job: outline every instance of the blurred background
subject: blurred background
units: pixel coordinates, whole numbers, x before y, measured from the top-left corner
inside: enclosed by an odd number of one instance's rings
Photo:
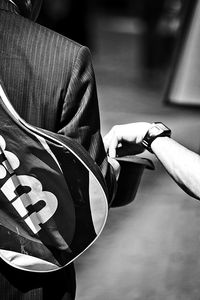
[[[171,128],[175,139],[192,150],[199,153],[200,148],[199,73],[199,35],[199,1],[162,0],[45,0],[38,22],[90,48],[92,54],[97,83],[101,120],[102,136],[114,125],[139,121],[162,121]],[[77,300],[200,300],[200,203],[186,195],[172,180],[152,154],[145,152],[141,156],[151,159],[155,166],[155,171],[145,170],[136,197],[132,203],[124,207],[111,209],[104,231],[93,246],[76,261],[77,279]]]

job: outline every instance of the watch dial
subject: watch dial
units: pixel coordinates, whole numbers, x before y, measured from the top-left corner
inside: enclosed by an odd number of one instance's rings
[[[150,136],[156,136],[163,132],[163,130],[162,130],[158,127],[156,126],[152,126],[154,127],[150,128],[149,133]]]

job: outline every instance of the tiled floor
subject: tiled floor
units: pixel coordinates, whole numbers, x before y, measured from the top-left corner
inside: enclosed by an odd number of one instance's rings
[[[77,300],[200,300],[200,203],[186,195],[171,179],[153,155],[145,152],[143,156],[152,159],[156,167],[155,171],[145,170],[137,195],[134,201],[127,206],[110,210],[108,221],[102,234],[93,246],[76,261],[77,277]],[[164,105],[163,98],[163,80],[165,76],[160,75],[158,81],[150,84],[144,76],[141,66],[141,37],[135,32],[131,34],[129,19],[120,27],[121,19],[117,20],[117,26],[113,26],[113,18],[98,18],[96,36],[96,51],[93,58],[97,81],[103,134],[115,124],[137,121],[150,121],[161,120],[172,128],[174,138],[196,152],[200,150],[200,111],[186,110]]]

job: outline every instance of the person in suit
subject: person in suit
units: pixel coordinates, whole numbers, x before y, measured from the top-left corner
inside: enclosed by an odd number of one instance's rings
[[[109,192],[109,205],[113,199],[115,187],[115,177],[112,166],[108,163],[100,131],[100,119],[95,79],[90,52],[88,48],[34,22],[38,15],[41,4],[41,0],[0,0],[0,75],[11,103],[22,118],[32,125],[65,135],[77,141],[84,147],[99,166],[105,178]],[[61,270],[47,274],[33,274],[13,269],[0,260],[0,299],[32,299],[36,300],[45,299],[61,299],[70,300],[75,298],[76,283],[75,272],[73,264]]]

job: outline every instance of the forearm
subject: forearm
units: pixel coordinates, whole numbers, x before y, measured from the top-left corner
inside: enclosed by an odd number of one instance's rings
[[[155,155],[165,168],[168,173],[183,190],[190,195],[195,198],[200,199],[200,156],[181,145],[172,139],[167,137],[158,137],[152,142],[151,147]]]

